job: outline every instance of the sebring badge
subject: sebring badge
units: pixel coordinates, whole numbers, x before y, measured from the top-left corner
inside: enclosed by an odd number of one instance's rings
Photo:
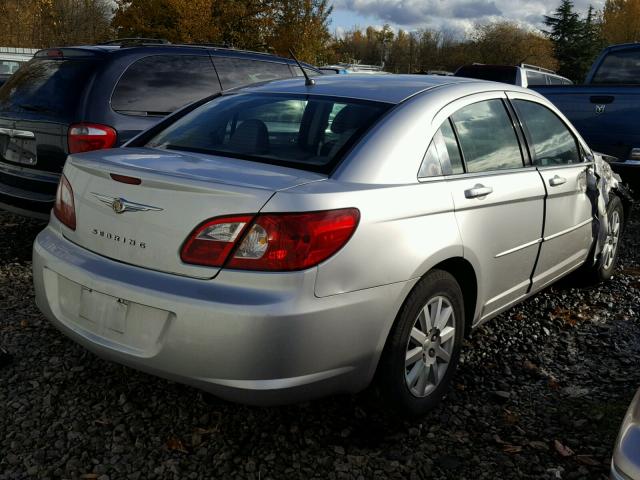
[[[92,195],[101,202],[111,207],[116,214],[121,214],[127,212],[152,211],[163,211],[162,208],[152,206],[128,201],[126,199],[119,197],[112,197],[92,192]]]

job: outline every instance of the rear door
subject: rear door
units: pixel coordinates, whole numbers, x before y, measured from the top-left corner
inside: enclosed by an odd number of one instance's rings
[[[453,197],[456,217],[462,238],[466,257],[479,266],[479,297],[482,303],[481,318],[487,318],[527,294],[541,238],[545,190],[537,171],[528,164],[529,160],[522,147],[520,138],[506,105],[504,93],[492,93],[465,99],[456,103],[454,110],[449,114],[452,126],[455,132],[464,163],[464,173],[449,175],[448,180]],[[455,138],[444,141],[450,145],[455,144]],[[441,129],[444,135],[449,129]]]
[[[534,97],[518,94],[510,94],[511,101],[519,117],[527,136],[534,162],[543,180],[547,191],[546,208],[543,242],[533,278],[533,289],[540,289],[568,271],[575,268],[584,262],[592,243],[592,205],[587,195],[587,169],[593,168],[593,163],[584,161],[578,141],[570,129],[559,116],[549,108],[537,102]]]

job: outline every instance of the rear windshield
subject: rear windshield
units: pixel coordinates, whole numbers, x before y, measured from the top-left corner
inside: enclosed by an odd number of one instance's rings
[[[597,84],[640,84],[640,48],[631,50],[613,51],[606,55],[604,59],[590,83]]]
[[[0,89],[0,111],[9,112],[39,112],[49,116],[54,116],[61,119],[70,119],[75,115],[82,92],[93,70],[95,63],[89,60],[64,60],[34,59],[23,65]]]
[[[289,95],[247,94],[240,93],[220,97],[194,110],[168,127],[148,142],[147,147],[198,152],[289,166],[313,171],[328,172],[337,164],[344,153],[391,105],[340,98]]]
[[[516,83],[516,75],[517,71],[516,67],[508,66],[498,66],[476,65],[461,66],[456,72],[454,76],[471,78],[514,84]]]

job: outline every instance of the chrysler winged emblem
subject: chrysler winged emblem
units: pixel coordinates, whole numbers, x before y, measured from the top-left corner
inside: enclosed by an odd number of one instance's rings
[[[92,192],[92,195],[101,202],[107,205],[117,214],[121,214],[127,212],[154,211],[163,211],[163,209],[161,208],[129,201],[121,197],[112,197]]]
[[[606,105],[602,104],[597,104],[595,107],[595,111],[596,115],[599,115],[605,112]]]

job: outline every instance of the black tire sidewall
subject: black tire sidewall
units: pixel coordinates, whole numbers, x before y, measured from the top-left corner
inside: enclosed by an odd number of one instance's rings
[[[447,391],[459,360],[460,351],[464,336],[464,303],[461,289],[453,276],[447,272],[438,270],[433,270],[423,277],[408,296],[399,312],[388,338],[381,362],[380,375],[380,382],[381,392],[396,412],[403,416],[412,417],[423,415],[437,405]],[[448,368],[439,384],[433,392],[426,397],[420,398],[413,395],[406,384],[405,377],[405,363],[406,349],[410,333],[420,312],[429,300],[438,296],[443,296],[449,301],[453,308],[456,328],[454,346]]]

